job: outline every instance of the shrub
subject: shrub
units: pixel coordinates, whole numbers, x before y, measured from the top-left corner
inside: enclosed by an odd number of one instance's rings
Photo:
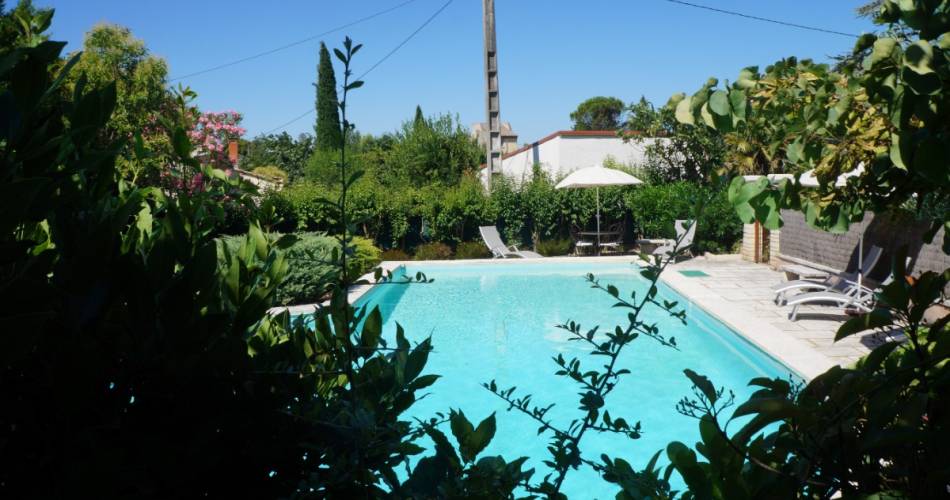
[[[290,305],[316,302],[326,293],[328,284],[337,278],[339,274],[338,269],[330,263],[332,251],[337,245],[336,240],[321,233],[296,233],[297,241],[284,251],[288,264],[288,271],[276,291],[275,303],[279,305]],[[229,236],[220,239],[231,255],[237,251],[245,238],[237,236]],[[224,258],[225,253],[219,252],[219,261]],[[274,234],[271,239],[276,239],[280,235]]]
[[[331,263],[334,248],[338,248],[339,243],[334,237],[321,233],[295,233],[297,241],[284,251],[288,264],[288,271],[276,291],[276,305],[291,305],[317,302],[327,291],[328,284],[339,278],[339,269]],[[354,237],[351,244],[355,251],[348,261],[348,274],[353,279],[369,271],[380,262],[380,251],[366,238]],[[237,250],[245,238],[236,236],[229,236],[220,239],[231,255]],[[282,235],[272,233],[271,237],[274,241]],[[219,261],[225,255],[219,251]]]
[[[675,238],[674,221],[678,219],[685,219],[695,212],[697,204],[704,199],[708,202],[698,223],[693,253],[707,252],[720,253],[731,251],[741,237],[742,225],[728,201],[724,190],[714,190],[706,186],[685,182],[676,182],[667,184],[641,186],[628,192],[625,196],[625,204],[632,213],[639,233],[647,238]]]
[[[283,227],[289,230],[306,230],[310,231],[321,230],[330,230],[331,221],[327,207],[318,201],[329,196],[329,190],[321,184],[310,181],[301,181],[293,184],[282,190],[276,196],[282,199],[282,203],[274,204],[282,210],[279,214],[284,220]]]
[[[456,186],[449,188],[439,185],[427,186],[421,190],[423,206],[422,214],[429,224],[430,236],[436,240],[452,244],[476,237],[478,226],[490,222],[493,218],[490,201],[479,181],[473,177],[467,176]]]
[[[437,242],[433,242],[420,245],[416,248],[414,259],[417,260],[446,260],[452,258],[452,252],[450,247],[443,243]]]
[[[405,261],[412,260],[411,256],[403,250],[394,248],[394,249],[385,250],[381,254],[381,261]]]
[[[354,248],[354,254],[349,258],[347,268],[350,279],[354,279],[370,271],[380,263],[381,259],[381,250],[374,245],[372,240],[362,237],[353,237],[351,243]]]
[[[473,259],[488,258],[492,255],[490,251],[483,242],[480,241],[460,242],[456,248],[455,257],[457,259]]]
[[[537,248],[538,253],[545,256],[558,256],[567,255],[571,252],[573,244],[572,239],[555,239],[553,240],[543,240],[538,243]]]

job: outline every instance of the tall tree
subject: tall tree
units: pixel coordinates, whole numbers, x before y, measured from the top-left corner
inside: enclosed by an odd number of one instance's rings
[[[71,95],[82,74],[87,80],[87,86],[101,88],[116,83],[116,106],[107,126],[100,133],[100,142],[104,143],[124,139],[125,143],[118,159],[120,170],[125,177],[137,182],[152,182],[164,162],[161,157],[171,147],[163,127],[161,118],[171,112],[173,100],[167,86],[168,66],[164,60],[151,54],[143,41],[135,37],[128,28],[119,25],[102,23],[95,26],[85,35],[82,54],[74,70],[69,73],[66,88],[67,95]],[[150,159],[132,161],[136,134],[142,138],[142,144]]]
[[[426,126],[426,121],[420,105],[417,105],[415,112],[413,123],[413,126],[417,128],[421,126]]]
[[[317,149],[324,150],[339,149],[342,145],[338,100],[336,89],[336,80],[330,55],[324,43],[321,41],[317,75],[316,94],[316,119],[315,132]]]
[[[623,101],[614,97],[597,96],[586,100],[580,104],[570,116],[574,123],[573,130],[618,130],[622,124],[622,117],[625,106]]]
[[[672,107],[666,106],[658,109],[642,96],[640,101],[628,107],[624,130],[628,132],[624,139],[643,145],[647,161],[642,167],[643,172],[651,183],[662,183],[682,180],[696,182],[706,181],[722,164],[726,147],[719,131],[706,127],[698,127],[682,124],[677,121]]]

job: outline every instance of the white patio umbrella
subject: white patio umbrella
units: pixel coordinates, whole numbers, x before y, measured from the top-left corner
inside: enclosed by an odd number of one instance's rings
[[[554,188],[559,189],[584,188],[594,187],[597,207],[596,218],[597,228],[598,250],[600,247],[600,213],[599,190],[600,186],[634,185],[643,183],[642,181],[631,175],[619,170],[607,168],[602,166],[593,166],[574,171],[558,183]]]
[[[849,178],[856,177],[864,173],[864,163],[860,162],[857,167],[850,171],[839,175],[835,181],[834,187],[845,187]],[[859,288],[857,293],[860,294],[863,280],[863,245],[864,235],[862,231],[859,238],[858,271],[858,279],[857,284]],[[819,187],[820,184],[814,172],[814,168],[802,174],[799,180],[800,184],[805,187]]]

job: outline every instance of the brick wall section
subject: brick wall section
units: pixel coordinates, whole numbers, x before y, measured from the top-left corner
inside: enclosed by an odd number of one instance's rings
[[[855,269],[857,265],[857,251],[860,234],[864,234],[865,254],[873,244],[881,247],[885,250],[882,259],[870,277],[880,280],[888,274],[892,257],[901,246],[908,245],[908,256],[912,257],[911,268],[914,275],[927,270],[941,272],[950,266],[950,255],[944,254],[941,248],[943,231],[938,232],[931,244],[923,244],[923,236],[928,226],[907,216],[884,214],[875,216],[869,212],[861,223],[852,225],[848,234],[837,235],[813,229],[806,224],[803,213],[783,209],[782,216],[784,221],[779,240],[780,252],[784,255],[794,257],[838,269]]]

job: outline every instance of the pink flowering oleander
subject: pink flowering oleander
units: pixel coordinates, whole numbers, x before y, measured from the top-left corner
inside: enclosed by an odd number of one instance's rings
[[[244,117],[233,109],[221,112],[207,112],[200,114],[194,127],[188,134],[189,138],[195,146],[197,157],[218,168],[227,168],[231,166],[230,161],[226,152],[228,143],[246,134],[246,130],[238,124]]]

